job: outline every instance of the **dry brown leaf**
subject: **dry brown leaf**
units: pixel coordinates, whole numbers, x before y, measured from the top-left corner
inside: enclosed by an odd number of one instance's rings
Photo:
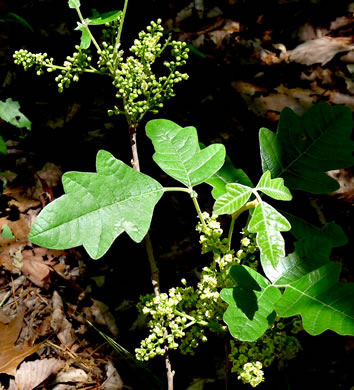
[[[64,317],[64,307],[63,302],[60,296],[57,291],[54,291],[53,294],[52,299],[52,303],[53,311],[51,319],[51,328],[55,331],[53,332],[57,332],[60,330]]]
[[[55,383],[60,383],[73,382],[77,383],[78,382],[84,383],[88,381],[88,376],[86,372],[84,370],[75,368],[71,368],[66,372],[60,373],[55,379]]]
[[[317,63],[321,63],[322,66],[329,62],[337,53],[347,51],[354,49],[354,45],[351,44],[351,38],[348,39],[344,38],[339,38],[321,37],[321,38],[310,40],[303,43],[299,45],[294,49],[288,52],[290,60],[296,62],[307,65],[311,65]]]
[[[25,312],[25,306],[20,306],[15,317],[8,325],[0,324],[0,332],[1,336],[0,341],[0,373],[4,373],[10,375],[15,376],[17,367],[24,359],[37,351],[42,343],[31,346],[23,343],[19,345],[15,345],[23,325],[23,320]]]
[[[349,170],[343,169],[338,170],[334,170],[327,172],[328,175],[339,182],[340,188],[332,194],[338,196],[338,198],[342,199],[347,202],[354,202],[354,178],[353,173]]]
[[[352,96],[344,94],[334,91],[330,91],[328,92],[329,100],[327,100],[331,103],[340,105],[344,105],[348,107],[353,111],[354,111],[354,96]]]
[[[37,360],[30,362],[23,362],[19,368],[16,372],[15,381],[19,389],[24,390],[31,390],[42,383],[44,381],[51,375],[59,370],[63,366],[63,362],[54,358],[49,359]]]
[[[25,212],[29,209],[38,207],[40,205],[40,201],[37,199],[33,199],[32,196],[31,189],[26,190],[20,187],[12,188],[6,187],[3,193],[8,197],[12,198],[8,203],[9,207],[14,206],[18,208],[21,213]]]
[[[101,389],[104,390],[119,390],[123,389],[124,384],[117,370],[114,366],[111,361],[108,361],[107,365],[106,366],[106,374],[107,378],[102,385]]]

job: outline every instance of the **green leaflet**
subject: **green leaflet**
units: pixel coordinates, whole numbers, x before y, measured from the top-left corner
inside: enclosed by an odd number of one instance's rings
[[[68,0],[68,4],[70,8],[79,8],[80,6],[80,0]]]
[[[83,49],[88,49],[91,43],[91,37],[89,32],[86,26],[78,22],[78,27],[74,29],[80,31],[81,31],[80,47]]]
[[[269,170],[273,177],[282,177],[289,188],[297,189],[314,193],[327,193],[335,191],[338,187],[338,183],[327,175],[326,171],[352,166],[354,162],[353,155],[353,142],[351,138],[353,123],[351,110],[344,106],[330,106],[326,103],[322,102],[313,106],[300,118],[289,108],[285,107],[281,114],[276,135],[268,129],[262,128],[259,134],[263,171]]]
[[[257,190],[262,192],[270,197],[274,199],[285,201],[289,201],[293,198],[288,188],[284,186],[284,179],[280,178],[271,179],[271,175],[270,171],[266,171],[262,176],[259,182],[256,187]]]
[[[260,202],[256,207],[248,226],[248,230],[253,233],[257,233],[257,244],[260,250],[261,254],[266,256],[273,266],[275,267],[281,258],[285,256],[284,240],[279,231],[289,231],[291,227],[290,223],[278,211],[268,204],[264,202]]]
[[[237,339],[244,341],[255,341],[272,325],[275,319],[274,303],[281,297],[280,291],[269,283],[269,281],[260,274],[246,266],[233,266],[230,270],[230,275],[237,284],[237,287],[231,288],[225,288],[221,291],[220,297],[230,305],[224,314],[224,320],[227,325],[232,336]]]
[[[97,173],[70,172],[63,175],[62,181],[66,194],[57,199],[44,208],[37,218],[32,228],[29,238],[35,244],[49,248],[64,249],[83,245],[91,257],[95,259],[102,257],[120,234],[125,231],[136,242],[140,242],[146,234],[150,225],[154,208],[163,193],[163,188],[158,182],[148,176],[136,171],[119,160],[115,159],[110,153],[102,150],[98,152],[96,161]]]
[[[189,127],[183,128],[171,121],[162,119],[158,119],[149,121],[146,126],[146,134],[152,141],[155,151],[153,158],[162,170],[175,179],[179,181],[189,188],[195,186],[204,182],[219,170],[224,163],[225,157],[225,147],[220,144],[213,144],[201,150],[199,145],[197,132],[194,127]]]
[[[20,105],[18,101],[13,101],[10,97],[4,102],[0,100],[0,118],[9,123],[19,128],[26,128],[29,132],[31,129],[31,121],[23,114],[19,111]]]
[[[231,214],[240,209],[244,205],[246,204],[252,193],[252,188],[239,184],[232,183],[230,184],[226,184],[225,188],[227,192],[223,195],[218,198],[217,199],[214,205],[213,213],[218,215],[225,214]]]
[[[205,182],[213,187],[212,194],[213,198],[216,199],[223,195],[227,192],[226,187],[227,183],[235,183],[245,185],[243,186],[254,187],[251,181],[247,175],[242,169],[236,169],[232,162],[228,156],[226,156],[224,164],[219,171],[218,171],[208,179]]]
[[[288,285],[281,285],[278,287],[286,287],[284,294],[275,305],[276,312],[283,317],[288,317],[300,314],[302,317],[304,329],[309,333],[313,335],[317,335],[328,329],[342,335],[354,335],[354,283],[339,283],[338,279],[342,266],[338,263],[329,263],[307,274],[298,280]]]
[[[94,15],[94,16],[85,19],[85,22],[89,25],[103,25],[103,24],[111,22],[115,20],[121,15],[122,11],[120,10],[116,10],[110,11],[100,14],[95,10]]]

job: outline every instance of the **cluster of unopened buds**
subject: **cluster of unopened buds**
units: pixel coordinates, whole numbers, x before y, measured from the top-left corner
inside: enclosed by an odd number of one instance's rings
[[[13,56],[15,64],[23,66],[24,70],[28,70],[30,68],[34,66],[38,75],[44,74],[43,67],[49,67],[53,65],[54,58],[48,58],[47,53],[39,53],[35,54],[28,51],[24,49],[19,50],[14,52]]]
[[[175,96],[174,89],[175,84],[187,79],[189,75],[179,72],[176,68],[185,65],[188,55],[188,49],[185,42],[172,41],[168,38],[163,45],[159,42],[163,36],[163,29],[160,19],[148,26],[146,30],[139,33],[139,39],[135,39],[134,43],[130,50],[134,55],[127,57],[124,62],[121,54],[118,56],[113,76],[114,80],[113,83],[117,90],[116,97],[123,100],[124,111],[117,106],[108,113],[113,114],[117,114],[125,112],[132,117],[139,118],[148,111],[156,113],[158,109],[163,107],[163,102]],[[168,45],[172,47],[171,54],[175,59],[174,61],[165,61],[164,64],[169,70],[169,74],[166,76],[157,77],[152,70],[152,66]],[[112,56],[112,48],[108,46],[108,56]]]
[[[79,81],[79,77],[90,65],[92,58],[88,50],[82,50],[78,45],[74,47],[77,51],[71,56],[67,56],[65,61],[63,65],[64,69],[61,70],[61,74],[56,77],[55,80],[58,84],[58,91],[62,92],[64,88],[68,88],[73,80],[75,82]]]

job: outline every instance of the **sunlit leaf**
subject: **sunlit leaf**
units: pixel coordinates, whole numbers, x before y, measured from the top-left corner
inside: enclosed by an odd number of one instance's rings
[[[146,234],[149,228],[154,208],[163,193],[163,188],[158,182],[148,176],[133,169],[121,161],[116,159],[108,152],[102,150],[97,153],[97,173],[70,172],[63,175],[63,184],[66,194],[57,199],[44,208],[37,218],[30,233],[29,239],[34,243],[44,247],[56,249],[64,249],[83,245],[91,257],[96,259],[104,255],[117,237],[124,231],[136,242],[140,242]]]
[[[280,232],[283,231],[289,231],[291,227],[290,223],[278,211],[268,204],[264,202],[257,205],[248,226],[248,230],[253,233],[257,233],[256,241],[261,253],[267,257],[273,266],[276,266],[280,259],[285,256],[284,240]]]
[[[70,8],[79,8],[81,4],[80,5],[80,0],[68,0],[68,4]]]
[[[172,177],[190,188],[204,182],[220,169],[224,163],[225,157],[225,147],[220,144],[213,144],[201,150],[199,145],[197,132],[194,127],[189,127],[183,128],[172,121],[161,119],[149,121],[146,126],[146,134],[152,140],[155,150],[153,158],[160,168]]]
[[[213,212],[218,215],[225,214],[231,214],[240,209],[247,202],[250,197],[252,193],[252,188],[239,184],[231,183],[233,184],[227,184],[225,188],[227,192],[223,195],[218,198],[215,202]]]
[[[284,179],[280,178],[271,179],[271,175],[270,171],[266,171],[262,176],[259,182],[256,187],[256,189],[273,198],[279,200],[288,201],[292,199],[292,196],[288,188],[284,186]]]
[[[274,303],[281,297],[280,291],[274,287],[260,274],[246,266],[233,266],[230,271],[230,275],[236,283],[238,287],[230,288],[225,288],[221,291],[220,297],[230,305],[224,314],[224,320],[227,325],[232,336],[237,339],[244,341],[255,341],[272,325],[275,319]]]

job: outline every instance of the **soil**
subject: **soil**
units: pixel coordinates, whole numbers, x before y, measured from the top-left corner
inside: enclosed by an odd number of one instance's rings
[[[184,70],[189,74],[189,80],[180,84],[176,91],[176,97],[167,102],[157,117],[172,120],[182,126],[196,126],[201,143],[207,144],[220,142],[224,144],[235,166],[243,169],[255,183],[261,174],[258,133],[262,126],[275,131],[281,109],[288,104],[299,114],[323,99],[331,104],[345,104],[354,111],[353,75],[348,69],[354,60],[343,59],[353,46],[353,10],[346,1],[282,1],[234,0],[197,2],[153,0],[149,2],[130,2],[124,29],[124,40],[127,49],[139,31],[159,16],[175,38],[188,42],[194,49]],[[32,215],[27,210],[38,210],[46,201],[42,194],[51,190],[54,197],[60,196],[64,191],[58,179],[63,171],[94,172],[97,150],[104,149],[123,161],[130,162],[129,135],[124,117],[108,117],[107,108],[114,106],[114,89],[110,81],[98,76],[85,75],[76,83],[59,95],[53,74],[47,73],[38,78],[32,70],[25,72],[13,63],[12,54],[21,47],[33,52],[46,52],[60,64],[79,41],[79,32],[75,31],[77,14],[63,2],[53,0],[13,1],[1,0],[0,5],[0,82],[0,101],[10,97],[21,104],[21,110],[32,122],[32,130],[23,139],[15,128],[5,122],[0,122],[0,135],[7,141],[9,154],[0,157],[1,171],[15,172],[16,178],[8,183],[11,193],[4,193],[0,201],[0,218],[11,214],[10,220],[16,221],[20,214]],[[133,360],[115,353],[96,331],[83,322],[74,310],[86,313],[98,327],[132,353],[146,333],[136,308],[139,297],[152,291],[149,266],[143,244],[135,244],[123,233],[102,259],[94,261],[80,247],[57,254],[45,252],[45,260],[64,258],[68,279],[60,278],[60,271],[50,272],[51,277],[43,280],[27,279],[18,293],[14,294],[12,303],[35,296],[52,304],[54,291],[58,292],[65,304],[65,316],[70,319],[77,349],[72,351],[81,364],[47,345],[38,351],[41,359],[60,356],[69,366],[80,367],[90,373],[90,384],[70,385],[74,388],[100,388],[105,378],[105,364],[112,359],[127,389],[167,389],[163,359],[156,359],[142,368]],[[298,390],[305,387],[352,390],[354,383],[352,365],[354,354],[353,337],[342,337],[328,331],[317,338],[303,333],[299,336],[303,348],[298,357],[280,368],[274,365],[266,370],[266,380],[258,389]],[[206,255],[201,256],[195,225],[197,221],[194,210],[186,196],[166,194],[157,205],[151,229],[151,236],[159,266],[162,291],[179,284],[182,277],[197,281],[197,271],[211,259]],[[175,377],[175,389],[205,390],[242,388],[242,383],[232,376],[226,388],[224,376],[225,353],[223,344],[217,336],[211,335],[209,342],[198,349],[195,356],[184,356],[172,351],[171,359]],[[298,215],[319,226],[332,220],[341,226],[349,238],[353,237],[353,173],[349,170],[340,172],[342,193],[328,195],[299,196],[304,201]],[[280,43],[285,47],[285,52],[321,35],[342,40],[349,50],[337,51],[329,61],[310,64],[284,60]],[[138,139],[141,170],[168,186],[169,180],[150,159],[153,152],[150,141],[144,137],[142,122]],[[354,248],[350,243],[333,251],[332,257],[343,264],[342,281],[353,282],[353,265],[348,259]],[[41,315],[34,321],[34,313],[26,316],[27,325],[32,321],[41,341],[46,340],[61,345],[53,331],[44,329],[44,318],[48,322],[50,315],[43,306]],[[110,0],[82,1],[82,12],[87,16],[95,6],[101,13],[121,6]],[[0,256],[0,290],[7,291],[19,276],[3,264]],[[92,308],[92,302],[104,302],[114,319],[100,325]],[[204,209],[211,210],[210,187],[201,185],[199,199]],[[44,170],[50,177],[41,193],[38,172],[49,163]],[[8,20],[9,12],[23,17],[33,28]],[[1,389],[9,389],[11,376],[3,372],[0,376]],[[48,380],[37,388],[55,388]],[[34,203],[26,208],[23,201],[32,197]],[[149,115],[144,118],[144,124],[155,116]],[[8,206],[13,197],[19,202]],[[113,322],[119,331],[115,334]]]

